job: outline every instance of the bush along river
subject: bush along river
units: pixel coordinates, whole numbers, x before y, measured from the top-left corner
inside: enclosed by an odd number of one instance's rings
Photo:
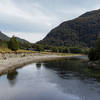
[[[85,59],[68,58],[66,59],[64,59],[49,61],[40,62],[27,65],[22,68],[10,72],[6,75],[4,75],[0,77],[0,100],[100,100],[100,79],[99,81],[100,75],[100,71],[98,70],[89,69],[88,66],[88,61],[84,60]]]

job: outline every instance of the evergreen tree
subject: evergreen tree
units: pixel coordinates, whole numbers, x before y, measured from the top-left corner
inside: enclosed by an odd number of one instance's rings
[[[94,61],[97,60],[96,55],[96,49],[94,48],[92,48],[89,50],[88,57],[90,61]]]
[[[96,42],[96,48],[97,54],[99,57],[100,60],[100,36],[99,36]]]
[[[8,48],[12,50],[13,51],[15,51],[19,49],[19,45],[18,41],[17,41],[15,36],[14,36],[9,40],[8,44]]]

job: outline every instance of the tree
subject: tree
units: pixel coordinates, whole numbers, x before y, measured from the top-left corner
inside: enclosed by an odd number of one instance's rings
[[[44,51],[44,45],[37,44],[33,44],[32,48],[36,51]]]
[[[78,47],[71,47],[69,48],[70,52],[71,53],[82,53],[82,49]]]
[[[8,44],[8,48],[12,50],[13,51],[15,51],[19,49],[19,45],[18,41],[17,41],[15,36],[14,36],[9,40]]]
[[[99,59],[99,56],[98,56],[96,48],[91,48],[89,51],[88,56],[90,61],[94,61]]]
[[[96,42],[96,48],[97,54],[100,60],[100,36],[99,36]]]

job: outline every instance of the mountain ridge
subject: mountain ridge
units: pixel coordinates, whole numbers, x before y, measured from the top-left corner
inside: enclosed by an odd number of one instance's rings
[[[0,40],[7,41],[11,40],[10,39],[10,37],[9,37],[0,31]],[[17,40],[22,43],[31,43],[26,40],[18,37],[16,37],[16,38]]]
[[[76,18],[68,21],[66,21],[62,23],[58,26],[50,31],[44,39],[36,43],[41,44],[55,45],[58,46],[76,46],[89,47],[93,47],[98,36],[100,32],[100,8],[99,10],[95,10],[93,11],[87,12]]]

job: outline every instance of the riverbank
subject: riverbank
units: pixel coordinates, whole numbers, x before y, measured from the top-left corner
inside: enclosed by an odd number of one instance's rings
[[[38,53],[0,53],[0,75],[7,73],[11,70],[13,70],[17,68],[19,68],[27,64],[34,62],[45,61],[50,60],[59,59],[67,57],[80,56],[78,55],[72,54],[64,55],[58,54],[54,54],[50,55],[52,54]]]

